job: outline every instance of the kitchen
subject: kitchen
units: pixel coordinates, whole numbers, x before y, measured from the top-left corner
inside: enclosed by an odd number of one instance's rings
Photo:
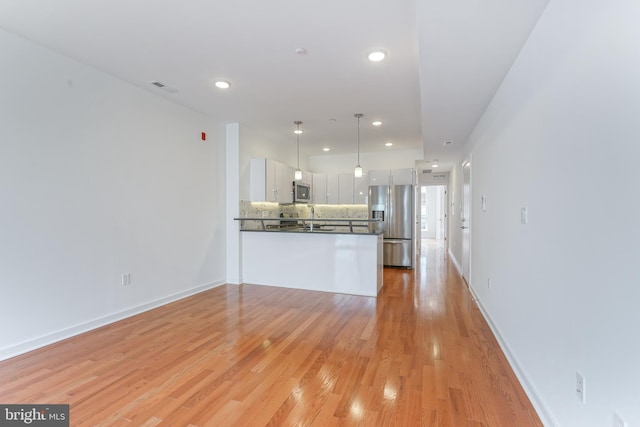
[[[375,218],[372,209],[381,207],[367,204],[371,190],[390,184],[405,184],[412,196],[415,180],[415,170],[410,168],[374,170],[357,177],[352,173],[325,174],[302,171],[299,181],[295,181],[292,167],[269,159],[250,159],[250,200],[239,200],[239,215],[235,219],[240,223],[242,282],[315,290],[376,296],[383,286],[382,266],[396,265],[412,268],[415,255],[415,241],[413,237],[413,197],[403,208],[407,210],[408,244],[404,263],[397,263],[387,255],[387,242],[384,235],[387,223],[383,218]]]

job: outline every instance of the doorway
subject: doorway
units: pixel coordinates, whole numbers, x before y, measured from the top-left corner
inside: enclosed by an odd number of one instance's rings
[[[447,201],[446,203],[447,186],[443,185],[420,186],[420,236],[421,240],[427,240],[429,244],[434,245],[437,247],[446,249],[446,232],[447,228],[446,224],[447,218],[446,211]]]

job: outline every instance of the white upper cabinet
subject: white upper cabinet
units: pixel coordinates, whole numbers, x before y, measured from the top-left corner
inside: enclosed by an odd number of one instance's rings
[[[337,174],[327,174],[327,199],[326,204],[336,204],[340,203],[339,196],[339,182]]]
[[[309,172],[305,171],[302,171],[302,178],[301,182],[305,184],[309,184],[312,185],[313,183],[313,174]]]
[[[355,178],[352,172],[337,174],[328,174],[303,172],[302,183],[311,185],[311,202],[315,204],[368,204],[368,186],[373,185],[401,185],[408,184],[415,185],[415,169],[408,169],[380,170],[370,170],[363,178]],[[250,201],[265,201],[283,203],[292,203],[293,197],[294,167],[269,159],[258,158],[250,160]]]
[[[313,173],[312,176],[312,203],[317,204],[327,204],[327,177],[325,174]]]
[[[278,202],[283,203],[293,203],[293,185],[295,172],[295,168],[291,166],[281,163],[277,163],[276,169],[281,168],[281,185],[278,189]]]
[[[353,199],[355,204],[368,204],[368,196],[369,176],[364,176],[360,178],[354,178],[354,194]]]
[[[269,159],[258,158],[250,160],[250,201],[263,201],[285,203],[291,203],[293,200],[293,194],[294,168],[279,162]]]
[[[373,170],[369,171],[369,185],[415,185],[415,171],[411,168],[404,169],[382,170]]]
[[[283,180],[284,176],[283,166],[281,163],[271,160],[267,160],[267,193],[271,188],[271,194],[267,194],[268,201],[280,202],[282,197],[282,193],[285,191],[282,185]],[[272,176],[273,181],[269,180]]]
[[[369,185],[390,185],[390,170],[386,169],[387,170],[370,170],[368,173],[369,181]]]
[[[339,204],[354,204],[354,175],[351,171],[347,173],[341,173],[338,178],[339,184]]]
[[[395,169],[390,171],[391,179],[391,184],[396,185],[415,185],[415,176],[414,169],[410,168],[405,169]]]

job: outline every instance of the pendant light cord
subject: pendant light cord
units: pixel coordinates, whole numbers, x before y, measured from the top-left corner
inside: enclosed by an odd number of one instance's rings
[[[357,113],[353,115],[357,118],[357,165],[359,168],[360,164],[359,160],[360,148],[360,118],[364,116],[363,115],[362,113]]]
[[[297,138],[297,168],[300,169],[299,164],[299,153],[300,149],[299,144],[299,133],[296,134]],[[299,124],[298,126],[298,131],[299,129]]]
[[[358,149],[357,163],[358,165],[360,164],[359,159],[360,138],[360,119],[359,115],[357,119],[358,123],[357,135],[358,141],[358,145],[357,149]]]
[[[300,154],[300,148],[299,144],[300,132],[301,134],[299,127],[301,123],[302,125],[302,121],[296,120],[298,121],[294,121],[294,123],[296,126],[296,131],[295,131],[297,139],[297,170],[300,170],[299,162]]]

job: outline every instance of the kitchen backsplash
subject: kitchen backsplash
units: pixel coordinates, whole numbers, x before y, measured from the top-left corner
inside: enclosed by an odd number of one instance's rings
[[[281,213],[287,216],[296,216],[300,218],[310,218],[310,206],[305,204],[289,204],[283,205],[271,202],[255,202],[240,200],[240,216],[244,218],[278,218]],[[314,217],[318,220],[326,219],[345,218],[355,218],[364,219],[368,218],[368,205],[314,205],[315,209],[315,213]],[[243,229],[259,229],[261,224],[257,221],[244,221]]]
[[[325,218],[325,219],[336,218],[357,218],[364,219],[368,218],[368,206],[363,204],[361,205],[315,205],[315,217],[320,219]]]

